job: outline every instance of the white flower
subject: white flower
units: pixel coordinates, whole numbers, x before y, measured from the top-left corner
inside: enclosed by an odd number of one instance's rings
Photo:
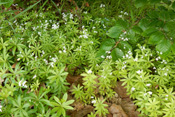
[[[120,18],[124,17],[122,15],[118,15],[119,19]]]
[[[92,100],[94,97],[95,96],[91,96]]]
[[[164,73],[165,76],[167,76],[167,73]]]
[[[33,80],[34,79],[37,77],[36,74],[33,76]]]
[[[59,49],[59,53],[62,53],[61,49],[60,51]]]
[[[0,104],[0,112],[2,112],[2,106]]]
[[[92,100],[91,103],[96,103],[96,100]]]
[[[21,87],[22,85],[22,81],[23,80],[19,81],[18,85]]]
[[[21,59],[19,58],[16,60],[19,61]]]
[[[106,6],[103,4],[100,5],[101,9],[102,8]]]
[[[153,67],[153,69],[156,69],[156,67]]]
[[[134,60],[135,62],[138,61],[138,58],[135,58]]]
[[[52,30],[53,28],[54,30],[59,28],[59,25],[53,24],[52,26]]]
[[[151,95],[152,95],[152,92],[151,91],[147,92]]]
[[[134,91],[136,89],[133,87],[132,86],[131,91]]]
[[[22,86],[25,86],[25,83],[28,81],[24,81],[22,84]]]
[[[53,67],[54,67],[54,63],[52,62],[49,64]]]
[[[63,50],[64,53],[66,53],[66,50]]]
[[[53,62],[56,62],[56,58],[52,58]]]
[[[90,74],[93,72],[90,70],[88,70],[87,73]]]
[[[138,70],[137,73],[140,74],[142,73],[142,70]]]
[[[145,85],[149,87],[151,85],[152,84],[147,84]]]
[[[103,56],[102,54],[101,58],[105,58],[104,54]]]

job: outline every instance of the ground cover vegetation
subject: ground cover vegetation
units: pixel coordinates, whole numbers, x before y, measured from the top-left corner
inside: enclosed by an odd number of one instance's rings
[[[174,0],[125,0],[127,1],[115,0],[77,1],[70,0],[66,1],[62,0],[58,1],[50,0],[33,0],[29,1],[11,0],[1,0],[0,3],[0,93],[0,116],[9,117],[61,117],[70,116],[67,113],[68,110],[75,110],[73,103],[78,101],[86,105],[91,105],[95,107],[88,117],[105,116],[109,113],[107,102],[111,100],[115,95],[114,87],[116,87],[117,81],[122,81],[128,93],[133,100],[141,116],[160,117],[175,117],[175,94],[174,90],[175,82],[175,34],[174,30],[175,20],[175,4]],[[68,82],[68,74],[75,75],[81,75],[82,83],[72,83]]]

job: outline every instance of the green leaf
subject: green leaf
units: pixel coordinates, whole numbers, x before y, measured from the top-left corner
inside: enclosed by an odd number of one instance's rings
[[[174,11],[175,9],[175,2],[173,2],[172,7]]]
[[[135,33],[131,28],[127,33],[127,37],[129,40],[127,41],[131,44],[136,44],[138,40],[138,38]]]
[[[118,38],[121,32],[122,32],[122,28],[119,26],[113,26],[113,27],[109,29],[107,35],[112,38]]]
[[[113,49],[111,53],[113,61],[119,60],[118,59],[123,57],[124,55],[123,51],[121,49],[117,48]]]
[[[132,31],[133,31],[138,34],[140,34],[144,31],[138,26],[134,26],[132,29]]]
[[[149,44],[157,44],[163,40],[165,39],[163,33],[161,32],[157,32],[153,33],[150,37],[148,41]]]
[[[122,20],[118,20],[116,25],[109,29],[107,35],[112,38],[118,38],[123,30],[125,30],[128,26],[128,22]]]
[[[54,97],[55,101],[61,105],[61,103],[59,99],[55,96]]]
[[[64,108],[68,110],[69,108],[69,110],[73,110],[74,108],[70,106],[64,106]]]
[[[148,1],[146,0],[136,0],[135,3],[135,7],[138,8],[142,7],[146,5]]]
[[[49,100],[44,99],[40,99],[40,101],[47,105],[52,106],[53,106],[50,102]]]
[[[66,92],[63,96],[63,98],[66,102],[68,96]]]
[[[132,50],[132,46],[127,42],[126,41],[122,41],[117,45],[120,49],[124,50],[128,50],[126,51]]]
[[[149,0],[151,4],[156,4],[161,2],[161,0]]]
[[[171,47],[172,52],[175,54],[175,41]]]
[[[149,36],[153,33],[157,31],[157,29],[153,27],[151,27],[147,29],[141,34],[146,37],[147,36]]]
[[[74,101],[75,100],[70,100],[66,102],[65,101],[64,105],[69,105],[73,103]]]
[[[156,46],[156,50],[163,53],[161,54],[163,55],[159,55],[163,57],[164,57],[170,53],[171,49],[171,42],[168,40],[164,39]]]
[[[8,8],[12,5],[14,0],[7,0],[4,2],[8,2],[3,5],[7,8]],[[0,3],[1,3],[1,2],[0,1]]]
[[[107,51],[109,51],[111,48],[112,50],[112,48],[115,44],[115,40],[113,39],[108,39],[104,40],[101,44],[100,49]]]

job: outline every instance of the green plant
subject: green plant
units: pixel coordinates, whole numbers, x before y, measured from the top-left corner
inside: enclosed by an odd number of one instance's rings
[[[95,110],[96,110],[95,114],[101,116],[106,116],[107,113],[109,113],[107,109],[105,108],[109,105],[105,104],[104,103],[105,100],[103,100],[97,99],[95,103],[94,102]]]
[[[54,96],[54,100],[57,102],[51,102],[51,103],[54,107],[52,110],[53,114],[54,113],[56,112],[58,117],[62,115],[65,116],[66,116],[66,110],[69,110],[67,109],[72,110],[73,110],[73,107],[69,106],[71,104],[75,101],[73,100],[71,100],[67,101],[68,96],[67,93],[65,93],[60,101],[56,96]]]

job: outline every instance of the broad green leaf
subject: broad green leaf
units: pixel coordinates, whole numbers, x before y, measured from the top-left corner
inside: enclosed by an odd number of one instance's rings
[[[112,48],[115,44],[115,43],[114,39],[108,39],[104,40],[101,44],[100,49],[107,51],[109,51],[111,48],[112,50]]]
[[[111,53],[113,61],[119,60],[118,59],[123,57],[124,55],[123,51],[121,49],[117,48],[113,49]]]
[[[132,29],[132,31],[133,31],[138,34],[140,34],[144,31],[138,26],[134,26]]]
[[[151,4],[156,4],[161,2],[161,0],[149,0]]]
[[[127,41],[131,44],[136,44],[138,40],[138,38],[135,33],[131,28],[127,33],[127,37],[129,40]]]
[[[127,42],[126,41],[122,41],[116,46],[119,48],[123,50],[128,50],[126,51],[131,50],[132,50],[132,46]]]
[[[127,30],[126,29],[128,26],[128,22],[122,20],[118,20],[116,25],[110,28],[108,31],[107,35],[112,38],[118,38],[123,30]]]
[[[161,32],[157,32],[153,33],[150,37],[148,41],[149,44],[158,44],[160,42],[165,39],[164,34]]]
[[[163,53],[162,54],[162,55],[159,56],[165,57],[168,53],[169,55],[169,53],[171,50],[171,42],[168,40],[164,39],[156,46],[156,50]]]
[[[148,27],[150,23],[151,22],[147,19],[141,19],[138,25],[144,32]]]
[[[160,11],[159,16],[160,19],[164,21],[167,21],[171,19],[170,16],[169,12],[167,11]]]
[[[172,7],[174,11],[175,9],[175,2],[173,2]]]
[[[159,30],[155,29],[157,28],[151,27],[147,29],[141,34],[146,37],[147,36],[149,36],[153,33]]]
[[[120,34],[121,33],[123,28],[120,28],[122,27],[115,25],[117,26],[114,26],[108,30],[108,31],[107,35],[112,38],[118,38]]]
[[[148,4],[146,3],[149,1],[145,0],[136,0],[135,3],[135,7],[138,8],[142,7]]]
[[[175,54],[175,41],[171,47],[172,52]]]

